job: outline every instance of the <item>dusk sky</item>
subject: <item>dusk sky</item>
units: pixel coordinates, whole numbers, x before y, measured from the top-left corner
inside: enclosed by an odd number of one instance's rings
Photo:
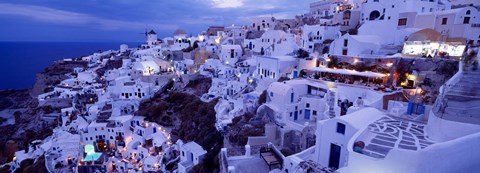
[[[170,36],[177,28],[181,28],[192,34],[197,34],[211,26],[217,26],[244,25],[249,24],[251,16],[273,16],[277,18],[290,18],[298,14],[302,14],[308,11],[308,4],[314,0],[13,0],[0,0],[0,41],[100,41],[104,42],[113,41],[144,41],[144,37],[140,33],[146,28],[156,30],[160,38]]]

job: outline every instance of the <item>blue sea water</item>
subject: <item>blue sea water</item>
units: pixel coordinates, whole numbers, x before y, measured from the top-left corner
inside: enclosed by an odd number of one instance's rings
[[[124,44],[124,43],[106,42],[0,42],[0,89],[16,89],[31,88],[35,81],[36,74],[51,64],[56,60],[67,58],[76,58],[92,54],[98,51],[103,51],[112,49],[118,51],[120,44]],[[125,43],[130,47],[136,47],[142,43]]]

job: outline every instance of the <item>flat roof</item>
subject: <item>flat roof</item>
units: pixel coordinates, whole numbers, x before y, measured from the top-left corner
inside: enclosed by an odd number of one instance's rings
[[[324,72],[340,74],[348,75],[361,76],[379,78],[381,78],[386,76],[385,74],[368,71],[364,72],[354,71],[356,70],[340,69],[336,69],[321,67],[316,67],[312,68],[307,69],[309,70],[321,72]]]

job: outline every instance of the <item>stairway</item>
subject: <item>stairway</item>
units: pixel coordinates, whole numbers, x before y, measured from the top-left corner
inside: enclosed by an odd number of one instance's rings
[[[478,112],[480,111],[480,69],[478,70],[465,69],[465,71],[461,72],[458,82],[445,86],[445,90],[443,96],[438,96],[440,97],[437,101],[434,108],[435,114],[441,118],[448,120],[467,123],[474,124],[480,124],[480,117]]]

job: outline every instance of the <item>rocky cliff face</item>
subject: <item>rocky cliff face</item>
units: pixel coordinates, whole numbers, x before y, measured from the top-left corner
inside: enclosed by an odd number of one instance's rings
[[[30,93],[32,97],[36,97],[39,95],[49,91],[53,89],[54,86],[58,84],[62,81],[69,78],[65,74],[72,73],[74,68],[80,67],[85,69],[86,68],[88,63],[85,61],[57,61],[36,75],[36,81],[32,88]]]
[[[14,153],[16,151],[26,149],[31,141],[38,139],[43,139],[51,134],[53,129],[56,125],[56,121],[50,122],[44,121],[41,117],[45,114],[60,113],[62,107],[46,106],[38,105],[37,95],[53,90],[53,87],[69,77],[65,75],[72,72],[75,67],[87,68],[87,62],[74,62],[58,61],[37,74],[36,82],[31,90],[4,90],[0,91],[0,131],[3,135],[0,135],[0,165],[10,161],[14,158],[10,153]]]

